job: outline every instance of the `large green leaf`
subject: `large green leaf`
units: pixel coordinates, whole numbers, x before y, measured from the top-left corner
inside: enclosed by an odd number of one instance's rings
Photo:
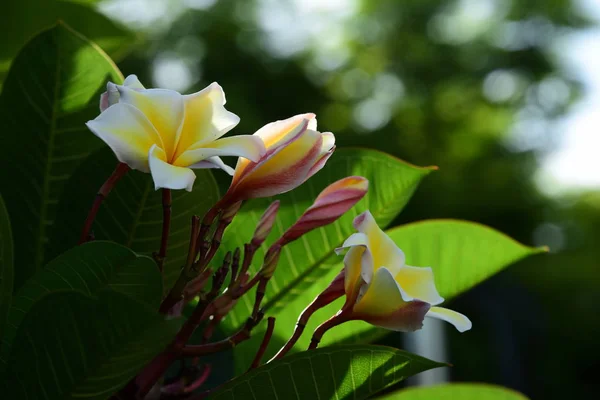
[[[10,308],[13,290],[13,245],[11,228],[8,214],[1,196],[0,197],[0,340],[4,332],[4,327],[8,314]]]
[[[152,309],[157,310],[162,297],[162,278],[154,262],[150,257],[136,255],[133,251],[121,245],[111,242],[95,241],[74,248],[53,260],[29,280],[15,295],[9,315],[0,358],[5,359],[19,327],[28,312],[40,299],[53,293],[71,290],[77,291],[90,296],[95,296],[100,290],[109,289],[119,292],[130,297]]]
[[[377,398],[383,400],[471,400],[475,399],[480,400],[527,400],[527,397],[520,393],[503,387],[493,385],[476,383],[454,383],[450,384],[445,384],[427,387],[418,387],[406,389]]]
[[[10,214],[15,242],[15,275],[14,284],[16,290],[44,264],[49,228],[55,220],[56,207],[66,181],[75,169],[101,142],[83,124],[97,115],[99,95],[104,89],[107,80],[120,81],[122,76],[110,59],[96,46],[62,23],[33,38],[21,51],[13,63],[0,97],[0,118],[3,122],[1,129],[0,146],[6,150],[0,161],[0,178],[3,196]]]
[[[348,345],[317,349],[293,355],[258,368],[229,382],[208,398],[213,399],[308,399],[331,399],[366,399],[381,390],[420,372],[445,365],[393,348],[381,346]]]
[[[117,184],[99,210],[93,229],[96,239],[111,240],[124,245],[139,253],[150,255],[159,250],[162,228],[162,199],[161,192],[154,189],[154,184],[150,175],[137,171],[130,171]],[[117,162],[110,149],[105,148],[90,157],[76,172],[66,186],[58,208],[57,218],[51,237],[50,250],[54,256],[76,244],[85,219],[95,195],[102,184],[111,173]],[[187,255],[192,215],[201,215],[219,199],[218,189],[211,172],[207,170],[196,170],[197,177],[192,193],[181,190],[172,192],[172,207],[171,226],[165,265],[165,288],[169,288],[176,278]]]
[[[409,224],[392,229],[387,232],[397,245],[405,252],[407,264],[418,266],[431,266],[434,272],[436,286],[441,296],[448,300],[462,293],[521,259],[532,255],[548,252],[546,247],[534,248],[523,245],[508,236],[489,227],[476,223],[457,220],[427,220]]]
[[[275,313],[310,287],[321,274],[319,267],[352,232],[352,219],[368,208],[382,227],[390,223],[406,204],[421,180],[432,171],[434,167],[424,168],[416,167],[384,153],[372,150],[351,148],[336,151],[325,167],[317,174],[297,189],[277,197],[282,201],[272,237],[281,235],[312,203],[321,190],[338,179],[351,175],[363,176],[369,180],[369,192],[355,207],[334,223],[311,232],[284,248],[277,270],[269,284],[264,306],[271,313]],[[274,199],[259,199],[246,204],[226,232],[224,243],[221,248],[226,251],[249,241],[255,226],[263,211]],[[251,309],[253,299],[249,296],[245,296],[228,316],[225,325],[232,328],[240,325],[247,317]],[[259,268],[267,247],[266,243],[256,254],[251,272]],[[321,268],[330,268],[326,265]]]
[[[505,235],[488,227],[471,222],[454,220],[431,220],[410,224],[392,229],[386,232],[405,253],[408,265],[429,266],[433,267],[437,290],[447,301],[471,288],[511,264],[528,256],[544,252],[545,248],[533,248],[522,245]],[[283,340],[287,340],[292,334],[296,320],[307,304],[325,288],[343,267],[341,262],[342,257],[338,257],[338,265],[329,265],[329,270],[324,272],[315,285],[305,291],[301,297],[287,303],[284,310],[273,314],[277,320],[275,333]],[[361,321],[352,321],[332,329],[323,338],[324,345],[342,342],[362,343],[382,335],[386,332]],[[318,325],[336,313],[344,303],[342,298],[314,314],[295,348],[296,352],[309,346],[311,334]],[[273,355],[281,344],[274,340],[267,352],[267,356]],[[252,345],[257,346],[257,338]]]
[[[9,358],[6,373],[7,388],[2,397],[12,399],[107,399],[129,381],[134,375],[172,340],[180,326],[179,320],[166,320],[155,311],[120,293],[107,290],[99,293],[99,299],[95,300],[75,292],[54,293],[45,297],[32,308],[21,325]]]
[[[78,3],[84,3],[84,1],[65,0],[21,0],[4,2],[3,10],[0,14],[0,24],[6,32],[10,32],[10,36],[0,41],[0,87],[14,58],[27,41],[38,33],[55,25],[59,20],[64,21],[85,36],[100,46],[112,59],[120,59],[126,54],[135,40],[135,35],[129,31],[87,5]]]

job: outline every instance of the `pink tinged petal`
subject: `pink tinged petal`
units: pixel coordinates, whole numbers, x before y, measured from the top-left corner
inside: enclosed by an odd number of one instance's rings
[[[221,86],[216,83],[213,83],[197,93],[183,96],[185,108],[185,120],[182,129],[181,139],[178,144],[176,153],[174,157],[177,158],[187,150],[207,144],[219,138],[236,126],[240,120],[238,116],[226,110],[224,106],[226,103],[225,95]]]
[[[155,184],[155,191],[161,188],[174,189],[186,189],[187,191],[191,191],[196,177],[194,173],[191,169],[174,166],[166,162],[166,153],[160,148],[155,145],[149,150],[148,156],[150,171]]]
[[[175,165],[185,167],[195,164],[207,158],[215,156],[234,156],[243,157],[252,160],[257,161],[264,155],[265,149],[261,140],[255,136],[249,135],[241,135],[223,138],[207,144],[203,147],[191,148],[180,155],[173,163]]]
[[[320,193],[311,207],[307,209],[293,226],[289,228],[283,236],[283,245],[292,241],[314,229],[327,225],[335,221],[345,213],[364,197],[368,189],[368,182],[365,178],[356,176],[350,176],[337,181],[327,187]]]
[[[370,284],[365,291],[363,296],[358,300],[353,309],[353,317],[364,320],[375,325],[389,329],[400,331],[413,331],[421,328],[424,316],[429,309],[429,304],[419,301],[405,302],[402,298],[399,288],[391,272],[385,266],[377,269]]]
[[[403,299],[406,301],[419,300],[429,303],[431,305],[441,304],[444,300],[439,294],[435,286],[433,271],[430,267],[415,267],[405,265],[396,273],[395,278],[399,285]]]
[[[366,211],[355,218],[353,225],[358,231],[367,235],[369,241],[368,246],[373,256],[375,269],[381,266],[385,266],[391,270],[395,275],[405,263],[405,255],[385,232],[380,229],[372,215],[369,211]]]
[[[265,153],[259,161],[253,162],[247,159],[240,158],[237,163],[234,176],[231,185],[232,187],[253,171],[260,168],[277,154],[289,145],[303,136],[309,123],[307,118],[297,118],[302,116],[296,116],[284,121],[278,121],[273,123],[267,124],[253,135],[254,136],[261,139],[266,149]],[[289,123],[281,124],[288,121]],[[311,117],[315,114],[310,114]]]
[[[194,164],[190,165],[189,168],[198,169],[221,169],[230,175],[233,175],[234,169],[226,164],[217,156],[213,156]]]
[[[313,131],[304,131],[297,140],[282,148],[264,161],[259,163],[255,166],[250,165],[240,179],[236,182],[237,170],[228,195],[234,198],[241,199],[268,197],[289,191],[297,187],[305,181],[307,174],[319,153],[322,141],[321,136]]]
[[[172,161],[174,152],[180,137],[182,127],[184,118],[184,106],[183,97],[178,93],[174,91],[165,89],[148,89],[144,90],[134,89],[123,86],[118,86],[120,97],[119,102],[133,105],[145,115],[155,128],[159,134],[161,139],[161,143],[160,147],[164,149],[168,162]]]
[[[472,323],[466,316],[455,311],[440,307],[432,307],[426,315],[428,317],[430,317],[443,320],[452,324],[460,333],[470,330],[472,327]]]
[[[152,125],[144,115],[136,108],[128,104],[118,103],[108,108],[95,119],[87,122],[88,128],[111,148],[120,162],[126,163],[129,167],[145,172],[149,172],[148,161],[148,152],[151,147],[161,141],[158,134]]]

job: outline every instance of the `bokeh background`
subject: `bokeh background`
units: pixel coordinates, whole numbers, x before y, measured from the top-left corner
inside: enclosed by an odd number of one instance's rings
[[[440,170],[426,179],[395,224],[430,218],[459,218],[485,223],[529,245],[548,245],[551,254],[520,262],[454,301],[450,306],[472,317],[475,329],[463,335],[445,329],[443,356],[454,365],[441,379],[498,383],[521,391],[534,399],[593,398],[600,388],[597,372],[600,368],[600,207],[600,0],[102,0],[10,0],[0,26],[0,79],[7,69],[12,56],[32,33],[60,18],[91,37],[113,56],[125,75],[135,73],[148,86],[167,87],[188,93],[217,80],[226,90],[228,107],[242,118],[236,133],[252,133],[266,122],[309,111],[317,113],[321,129],[335,132],[339,146],[365,146],[380,149],[417,165],[438,165]],[[107,17],[100,21],[87,17],[90,7]],[[402,338],[392,334],[385,342],[400,346]]]

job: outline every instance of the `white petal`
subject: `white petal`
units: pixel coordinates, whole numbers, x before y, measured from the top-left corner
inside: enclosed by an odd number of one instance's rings
[[[433,305],[441,304],[444,300],[439,294],[435,286],[433,271],[430,267],[416,267],[405,265],[399,269],[395,276],[395,278],[398,283],[405,301],[420,300]]]
[[[375,271],[371,283],[367,286],[363,296],[359,299],[354,307],[354,311],[358,313],[372,315],[383,315],[390,314],[397,310],[406,304],[401,295],[400,290],[391,272],[386,267],[381,267]]]
[[[145,88],[138,79],[136,75],[132,74],[125,78],[123,85],[129,87],[133,89],[145,89]]]
[[[323,143],[321,153],[323,155],[329,152],[335,145],[335,136],[330,132],[326,132],[322,134],[323,139]]]
[[[257,161],[264,155],[265,149],[261,139],[252,135],[240,135],[223,138],[207,144],[202,147],[198,147],[194,146],[180,155],[174,162],[174,165],[183,166],[187,166],[195,164],[210,157],[217,156],[234,156],[243,157],[253,161]]]
[[[426,315],[428,317],[430,317],[443,320],[450,323],[454,325],[459,332],[464,332],[469,330],[472,328],[472,324],[470,320],[464,315],[449,309],[440,307],[432,307]]]
[[[335,249],[336,254],[340,255],[343,251],[345,249],[349,247],[358,246],[367,246],[368,242],[368,240],[365,234],[361,233],[355,233],[348,237],[344,242],[341,247]]]
[[[353,226],[360,232],[364,233],[368,238],[368,246],[371,251],[375,268],[382,266],[387,267],[395,275],[405,263],[405,255],[385,232],[380,229],[372,215],[369,211],[365,211],[354,219]]]
[[[166,154],[163,150],[155,145],[149,151],[148,156],[150,169],[155,185],[155,189],[157,190],[161,188],[176,189],[186,189],[187,191],[191,191],[196,177],[194,173],[191,169],[174,166],[165,162]]]
[[[224,170],[227,173],[232,176],[234,172],[234,169],[223,162],[220,157],[214,156],[215,157],[210,157],[195,164],[189,166],[189,168],[200,169],[211,169],[215,168]]]
[[[118,160],[129,165],[129,167],[146,172],[148,172],[148,152],[151,147],[160,142],[158,134],[152,125],[144,115],[136,108],[128,104],[118,103],[108,108],[95,119],[86,124],[92,132],[106,143],[114,152]]]
[[[175,91],[163,89],[145,89],[147,90],[134,89],[123,86],[117,86],[121,97],[119,102],[133,105],[142,112],[155,128],[159,135],[162,141],[160,146],[166,153],[168,160],[172,160],[172,158],[180,136],[184,118],[184,105],[182,96]]]
[[[175,159],[194,145],[199,146],[210,143],[219,138],[236,126],[239,123],[240,119],[237,115],[225,109],[225,95],[221,86],[215,83],[196,93],[183,96],[185,108],[185,120],[182,129],[182,133],[175,156]]]

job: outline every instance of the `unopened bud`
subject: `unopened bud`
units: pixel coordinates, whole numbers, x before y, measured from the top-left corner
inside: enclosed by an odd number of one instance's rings
[[[358,176],[350,176],[337,181],[330,185],[322,191],[316,199],[312,206],[307,209],[293,226],[288,229],[283,236],[281,244],[283,245],[296,239],[312,230],[329,224],[335,221],[351,208],[364,197],[368,189],[368,179]]]
[[[237,201],[239,202],[234,203],[225,209],[223,211],[220,218],[221,223],[230,224],[242,205],[242,201]]]
[[[281,251],[281,246],[275,245],[269,249],[266,254],[264,259],[263,264],[259,273],[261,276],[268,279],[272,277],[274,273],[277,266]]]
[[[281,201],[277,200],[267,208],[261,217],[255,231],[251,242],[255,247],[259,247],[264,241],[270,233],[275,221],[279,207]]]

